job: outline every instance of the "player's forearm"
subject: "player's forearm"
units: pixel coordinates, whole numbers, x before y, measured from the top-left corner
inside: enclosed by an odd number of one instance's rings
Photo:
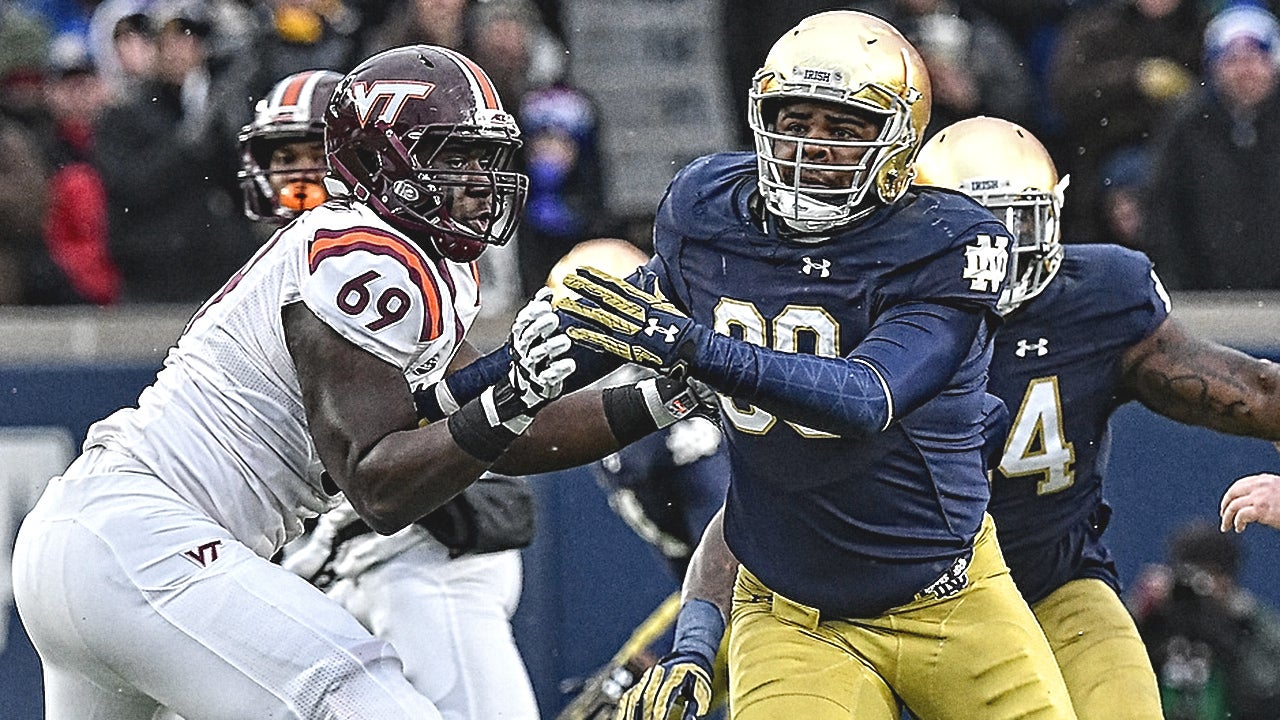
[[[723,539],[723,521],[724,507],[720,508],[708,524],[698,545],[692,555],[682,589],[682,600],[703,599],[717,606],[725,618],[729,617],[735,580],[739,563]]]
[[[1275,441],[1280,439],[1280,366],[1214,343],[1193,338],[1167,320],[1156,333],[1138,346],[1127,357],[1126,381],[1139,400],[1154,411],[1173,419],[1231,434],[1257,437]]]
[[[452,373],[440,381],[414,392],[414,398],[419,417],[429,421],[439,420],[454,412],[457,408],[477,398],[487,388],[500,381],[506,374],[510,364],[510,351],[506,343],[494,350]],[[616,359],[607,357],[600,353],[577,347],[570,349],[567,357],[573,357],[578,367],[568,380],[565,392],[569,393],[589,385],[618,367],[620,363]]]
[[[683,380],[662,376],[650,376],[633,383],[603,388],[588,388],[557,400],[541,410],[533,423],[496,463],[495,469],[506,474],[544,472],[574,467],[600,459],[622,447],[674,423],[706,407],[697,389]]]
[[[610,429],[606,416],[601,391],[588,388],[557,400],[539,412],[531,426],[493,466],[494,471],[504,474],[529,474],[547,472],[579,466],[602,458],[617,450],[620,445]]]
[[[882,431],[891,418],[891,408],[887,388],[876,370],[862,359],[832,358],[770,350],[747,342],[708,332],[705,344],[691,368],[693,375],[724,394],[753,404],[773,414],[815,429],[850,437],[864,437]]]
[[[985,311],[915,301],[889,310],[846,359],[777,351],[704,330],[691,363],[692,374],[721,392],[804,426],[849,437],[863,437],[877,433],[945,388],[972,347],[982,326]]]
[[[337,480],[361,518],[377,533],[391,534],[413,523],[446,503],[478,478],[491,464],[461,450],[445,423],[436,423],[432,426],[388,434],[365,453]]]

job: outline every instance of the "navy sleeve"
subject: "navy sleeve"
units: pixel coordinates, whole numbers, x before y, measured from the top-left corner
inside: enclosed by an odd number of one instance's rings
[[[743,399],[765,410],[808,427],[848,436],[864,437],[884,430],[890,423],[942,391],[967,356],[978,333],[984,330],[986,310],[920,302],[903,304],[887,313],[847,358],[831,358],[777,351],[715,333],[702,326],[691,368],[693,375],[732,397]]]
[[[459,405],[463,405],[481,395],[485,389],[500,380],[507,371],[510,363],[510,353],[508,345],[504,344],[470,364],[447,376],[444,381],[451,394]]]

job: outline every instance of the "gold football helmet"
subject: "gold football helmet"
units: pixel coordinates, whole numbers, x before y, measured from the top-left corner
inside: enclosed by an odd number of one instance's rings
[[[580,267],[592,267],[617,277],[624,278],[649,261],[649,256],[633,244],[625,240],[616,238],[595,238],[578,243],[553,266],[549,273],[545,284],[552,290],[554,299],[558,300],[570,296],[573,292],[564,286],[563,279]]]
[[[976,117],[957,122],[940,131],[921,150],[916,165],[917,183],[958,190],[969,195],[992,211],[1013,233],[1013,244],[1008,268],[1009,282],[997,306],[1002,314],[1011,312],[1024,302],[1042,292],[1055,275],[1061,263],[1063,251],[1060,241],[1060,220],[1064,191],[1069,181],[1068,176],[1060,179],[1052,158],[1040,142],[1028,131],[1012,122],[990,117]]]
[[[916,49],[889,24],[872,15],[854,11],[830,11],[812,15],[787,32],[772,47],[762,67],[755,74],[749,97],[748,120],[755,138],[760,191],[768,210],[797,230],[817,233],[857,220],[882,203],[893,203],[906,189],[912,180],[912,165],[931,113],[931,86],[926,67]],[[800,139],[776,132],[777,109],[787,100],[825,101],[846,105],[857,112],[884,119],[878,138],[870,141]],[[829,149],[859,147],[868,149],[855,165],[820,164],[805,161],[805,147],[824,146]],[[834,171],[848,172],[852,177],[848,187],[817,187],[801,184],[802,172]],[[776,145],[797,143],[795,158],[779,158]]]

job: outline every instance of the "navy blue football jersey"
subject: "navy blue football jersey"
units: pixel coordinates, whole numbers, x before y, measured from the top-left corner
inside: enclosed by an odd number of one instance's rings
[[[1119,406],[1131,399],[1121,391],[1122,355],[1156,329],[1168,316],[1168,301],[1145,255],[1113,245],[1067,245],[1059,273],[1043,292],[1006,317],[998,336],[990,369],[989,391],[1003,399],[1013,420],[992,481],[991,513],[997,524],[998,536],[1017,586],[1029,602],[1037,602],[1068,581],[1084,577],[1098,578],[1119,589],[1113,561],[1100,539],[1111,513],[1101,494],[1109,444],[1108,419]]]
[[[724,153],[697,159],[678,174],[661,203],[655,225],[655,259],[650,263],[664,291],[696,320],[724,334],[777,350],[841,358],[852,353],[886,312],[905,303],[928,302],[969,310],[984,319],[958,358],[942,358],[956,368],[942,392],[913,408],[895,408],[894,422],[882,432],[863,438],[839,437],[810,429],[739,401],[722,398],[723,421],[733,479],[727,497],[725,539],[742,564],[779,594],[838,616],[869,617],[906,602],[970,551],[989,498],[982,454],[983,430],[993,406],[984,392],[996,317],[993,307],[1003,286],[1008,232],[985,208],[959,193],[920,188],[892,206],[879,209],[858,224],[826,238],[792,238],[753,214],[757,170],[753,153]]]

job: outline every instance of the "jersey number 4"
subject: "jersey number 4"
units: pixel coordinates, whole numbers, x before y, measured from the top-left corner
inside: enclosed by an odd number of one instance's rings
[[[1066,441],[1062,416],[1062,407],[1057,376],[1033,379],[1029,384],[1008,436],[999,467],[1000,472],[1007,477],[1039,476],[1037,495],[1046,495],[1062,491],[1074,485],[1074,449],[1072,444]]]

